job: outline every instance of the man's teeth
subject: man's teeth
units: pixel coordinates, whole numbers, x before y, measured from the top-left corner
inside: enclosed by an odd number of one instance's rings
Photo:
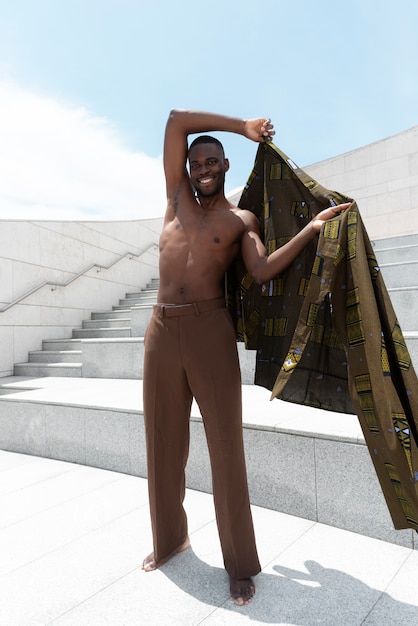
[[[206,179],[201,179],[200,181],[201,185],[202,183],[205,184],[211,182],[212,178],[204,178]]]

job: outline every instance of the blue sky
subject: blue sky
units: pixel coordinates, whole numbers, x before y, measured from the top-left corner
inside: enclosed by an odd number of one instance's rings
[[[414,0],[315,0],[250,2],[245,0],[203,2],[155,0],[0,0],[0,217],[72,219],[136,219],[164,214],[164,185],[161,156],[164,127],[170,108],[177,107],[214,111],[242,117],[271,116],[276,128],[275,142],[301,166],[305,166],[385,138],[418,124],[418,3]],[[239,136],[221,135],[232,166],[226,183],[229,190],[244,184],[253,163],[256,145]]]

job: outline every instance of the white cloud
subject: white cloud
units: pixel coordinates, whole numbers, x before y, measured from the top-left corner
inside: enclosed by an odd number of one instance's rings
[[[139,219],[162,216],[165,209],[165,188],[161,158],[155,159],[143,154],[129,151],[107,120],[98,118],[83,108],[76,108],[53,99],[44,97],[7,83],[0,83],[0,219],[51,219],[110,220]]]

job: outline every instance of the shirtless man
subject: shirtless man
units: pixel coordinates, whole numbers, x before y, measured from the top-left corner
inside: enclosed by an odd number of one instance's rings
[[[224,275],[240,249],[247,269],[257,283],[263,284],[284,270],[319,232],[323,223],[350,205],[341,205],[324,210],[290,241],[269,256],[261,240],[257,218],[252,212],[235,207],[224,196],[224,181],[229,165],[220,142],[209,136],[198,137],[188,149],[189,134],[223,131],[237,133],[256,142],[268,142],[275,133],[269,118],[246,120],[203,112],[172,110],[167,121],[164,146],[164,162],[167,196],[167,209],[160,241],[160,284],[158,299],[145,339],[144,378],[144,410],[147,445],[149,494],[154,550],[141,565],[145,571],[155,570],[177,553],[189,547],[186,516],[182,505],[185,492],[184,472],[188,454],[190,410],[193,396],[198,403],[204,423],[211,463],[215,510],[225,567],[229,575],[231,596],[237,605],[247,604],[256,592],[252,578],[260,571],[253,530],[246,475],[242,433],[241,400],[241,383],[234,328],[225,307]],[[190,174],[185,169],[188,158]]]

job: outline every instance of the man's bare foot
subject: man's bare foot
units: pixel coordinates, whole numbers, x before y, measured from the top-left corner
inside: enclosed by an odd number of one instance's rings
[[[252,599],[255,593],[255,587],[253,582],[251,578],[238,580],[230,577],[230,593],[233,600],[236,605],[240,606],[248,604]]]
[[[185,551],[190,545],[190,541],[188,536],[184,543],[182,544],[167,556],[157,562],[154,557],[154,553],[152,553],[145,558],[142,564],[142,569],[147,572],[156,570],[158,568],[163,565],[175,555],[180,552]]]

